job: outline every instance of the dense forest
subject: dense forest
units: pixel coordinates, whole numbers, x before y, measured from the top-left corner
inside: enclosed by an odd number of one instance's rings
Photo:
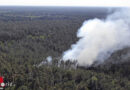
[[[71,44],[75,43],[78,39],[76,36],[77,31],[85,20],[96,18],[104,19],[113,9],[109,8],[100,8],[70,7],[14,7],[0,7],[0,76],[4,76],[4,83],[12,83],[15,85],[9,86],[5,86],[4,89],[7,90],[130,90],[130,56],[126,60],[122,60],[122,56],[130,52],[130,48],[126,48],[118,51],[112,54],[104,64],[96,66],[92,65],[91,67],[85,67],[77,66],[77,61],[71,62],[70,60],[66,61],[61,60],[62,55],[64,51],[70,48]],[[47,58],[49,55],[53,58],[49,62]],[[115,62],[112,62],[114,58]]]

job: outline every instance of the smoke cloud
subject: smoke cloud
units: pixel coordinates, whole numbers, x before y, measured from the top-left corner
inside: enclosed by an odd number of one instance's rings
[[[76,42],[76,44],[73,44],[70,49],[64,52],[63,55],[63,60],[77,60],[78,64],[82,66],[89,66],[93,64],[95,62],[101,63],[109,57],[112,53],[116,51],[130,46],[130,13],[130,9],[121,9],[123,10],[119,10],[110,15],[104,20],[98,19],[96,18],[91,20],[85,21],[81,27],[78,31],[77,33],[77,37],[80,38],[79,41]]]

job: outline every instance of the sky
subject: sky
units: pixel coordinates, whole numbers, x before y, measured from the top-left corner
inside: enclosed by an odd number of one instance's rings
[[[130,7],[130,0],[0,0],[0,4],[1,6],[6,5],[11,5],[20,6],[18,5],[23,6],[105,6],[120,7]]]

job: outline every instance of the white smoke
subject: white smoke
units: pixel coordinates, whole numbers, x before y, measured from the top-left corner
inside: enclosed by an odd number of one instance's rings
[[[77,43],[72,45],[70,49],[64,52],[63,56],[63,60],[77,60],[78,64],[82,66],[89,66],[93,64],[94,62],[98,62],[101,63],[109,57],[114,51],[119,50],[126,47],[130,46],[130,13],[130,9],[121,10],[117,11],[114,13],[110,15],[104,20],[99,19],[95,19],[89,20],[84,22],[80,29],[79,29],[77,33],[77,37],[80,38],[78,42],[77,40]]]
[[[39,62],[41,63],[36,66],[39,67],[43,65],[50,64],[51,66],[52,62],[52,57],[51,56],[47,56],[49,57],[45,57],[47,58],[41,62]]]
[[[53,57],[49,56],[46,58],[47,62],[51,63],[52,62],[52,58]]]

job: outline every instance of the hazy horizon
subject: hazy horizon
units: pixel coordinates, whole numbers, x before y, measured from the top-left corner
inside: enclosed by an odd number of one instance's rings
[[[0,2],[0,6],[64,6],[79,7],[130,7],[130,1],[128,0],[124,0],[126,1],[122,0],[70,0],[72,1],[66,0],[36,0],[38,1],[34,0],[3,0],[1,1]]]

